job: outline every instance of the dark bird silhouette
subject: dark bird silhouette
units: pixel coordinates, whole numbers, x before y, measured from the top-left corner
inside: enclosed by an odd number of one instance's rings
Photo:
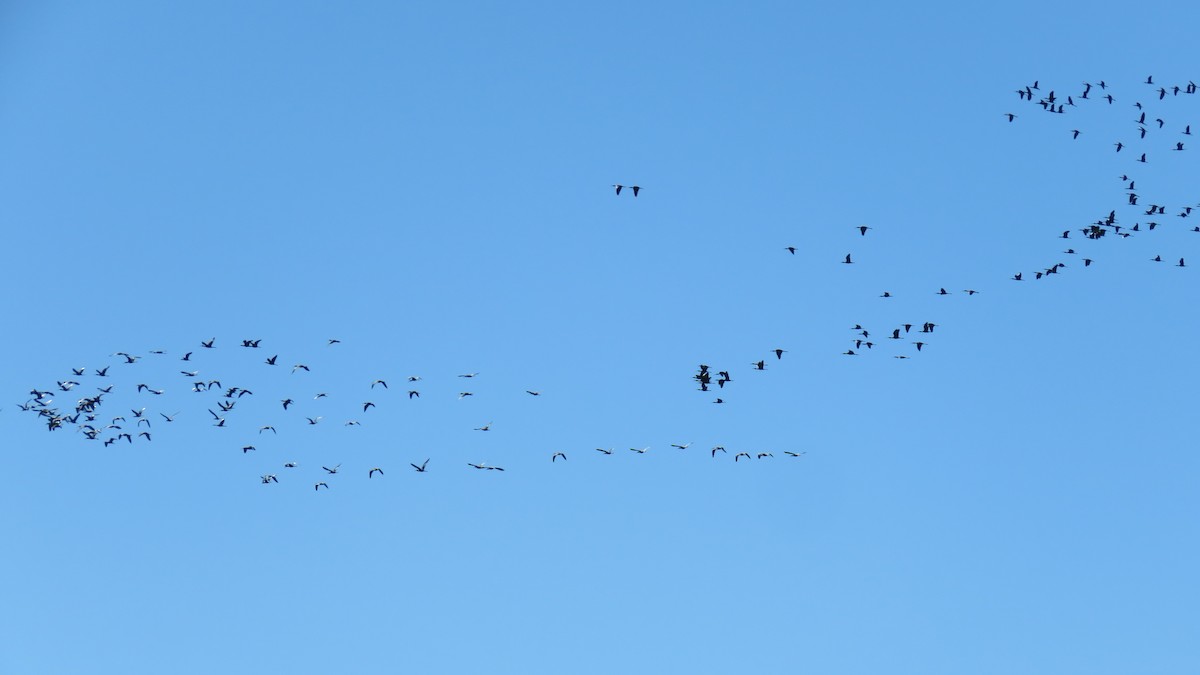
[[[1077,129],[1073,129],[1071,133],[1072,133],[1072,139],[1077,139],[1081,132]]]
[[[793,246],[788,246],[784,248],[789,251],[792,255],[794,255],[797,249]]]
[[[369,470],[369,479],[373,477],[374,473],[378,472],[381,476],[385,474],[382,469],[378,467],[374,467]]]
[[[780,349],[775,349],[774,352],[777,357],[777,360],[781,360],[782,354],[786,352],[786,350]]]
[[[278,357],[278,355],[273,355],[265,360],[265,363],[269,365],[276,365],[276,361]]]
[[[209,340],[201,342],[202,347],[212,349],[210,348],[214,348],[215,337]]]
[[[1016,115],[1012,113],[1006,113],[1005,112],[1004,117],[1005,115],[1010,123],[1015,119]]]
[[[844,263],[842,264],[853,264],[851,257],[851,254],[847,254],[842,262]]]
[[[330,474],[337,474],[340,467],[340,463],[331,468],[323,466],[321,467]]]
[[[564,452],[555,452],[552,456],[552,463],[556,461],[556,459],[560,457],[564,459],[564,462],[567,458]]]
[[[314,489],[318,491],[321,487],[325,487],[326,489],[330,489],[327,483],[323,482],[319,482],[315,484]]]
[[[862,226],[857,226],[857,228],[860,232],[860,236],[865,236],[866,232],[871,229],[873,229],[869,227],[864,225]]]

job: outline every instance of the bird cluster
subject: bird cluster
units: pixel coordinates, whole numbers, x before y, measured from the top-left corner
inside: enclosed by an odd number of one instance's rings
[[[1112,142],[1116,154],[1133,147],[1137,164],[1146,165],[1156,148],[1168,148],[1173,152],[1184,152],[1186,139],[1192,135],[1189,121],[1167,123],[1177,109],[1171,108],[1197,92],[1197,84],[1189,80],[1185,85],[1160,86],[1149,75],[1142,84],[1143,88],[1132,96],[1134,113],[1127,122],[1134,139],[1118,138]],[[1138,187],[1135,179],[1127,171],[1119,176],[1122,195],[1120,203],[1109,209],[1107,215],[1075,228],[1063,230],[1058,238],[1069,239],[1076,232],[1084,239],[1092,242],[1105,239],[1110,232],[1114,236],[1108,240],[1121,240],[1154,231],[1164,225],[1157,217],[1168,215],[1167,199],[1158,199],[1144,207],[1138,202],[1148,201]],[[1095,83],[1084,82],[1078,97],[1069,94],[1064,101],[1052,89],[1042,96],[1039,80],[1015,90],[1021,100],[1039,106],[1046,112],[1065,115],[1082,110],[1087,103],[1097,99],[1107,103],[1100,108],[1108,108],[1117,102],[1109,84],[1102,80]],[[1039,280],[1057,274],[1068,265],[1060,261],[1032,273],[1032,279]],[[1152,262],[1178,261],[1172,265],[1179,268],[1187,267],[1185,256],[1164,256],[1159,254],[1151,258]],[[1185,204],[1177,208],[1176,218],[1187,219],[1200,204]],[[1082,259],[1082,268],[1090,267],[1096,260],[1096,254],[1089,251]],[[1078,140],[1084,133],[1078,128],[1070,128],[1071,140]],[[1030,277],[1024,272],[1016,272],[1010,279],[1020,282]],[[1074,247],[1068,247],[1061,253],[1065,255],[1081,255]],[[1010,123],[1018,117],[1013,113],[1004,113]],[[1189,231],[1200,234],[1200,226],[1193,226]],[[1165,141],[1158,138],[1163,134],[1167,134]],[[1097,97],[1092,96],[1097,90],[1102,93]]]
[[[120,361],[97,368],[70,368],[71,376],[56,381],[55,387],[33,388],[18,408],[37,418],[51,432],[73,427],[81,438],[104,447],[151,443],[158,437],[160,426],[175,426],[180,416],[197,420],[208,416],[207,426],[223,430],[220,434],[242,435],[239,442],[221,441],[243,456],[257,456],[260,443],[267,450],[282,429],[292,431],[320,426],[332,411],[325,402],[336,397],[323,390],[310,396],[297,393],[311,387],[309,376],[316,366],[296,361],[289,371],[279,366],[279,353],[262,358],[257,367],[282,373],[292,393],[253,408],[256,395],[249,382],[223,383],[221,379],[200,377],[203,369],[221,367],[215,353],[221,351],[216,337],[200,341],[198,350],[181,353],[174,369],[169,366],[170,358],[164,350],[150,350],[150,359],[127,352],[113,353]],[[370,398],[354,405],[354,414],[372,414],[386,403],[390,389],[387,379],[377,377],[362,387],[363,398]],[[272,463],[283,471],[268,468],[257,477],[262,484],[278,484],[283,476],[304,476],[300,461],[281,458]],[[346,475],[342,463],[317,462],[320,470],[312,480],[314,491],[330,488],[334,476]],[[190,412],[148,409],[146,404],[163,397],[173,403],[181,396],[197,402]],[[408,375],[405,401],[420,400],[423,376]],[[504,472],[506,468],[478,460],[465,465],[478,471]],[[423,457],[407,462],[414,472],[424,474],[429,470],[431,458]],[[362,470],[369,479],[386,476],[384,466],[364,464]],[[166,377],[177,368],[178,385],[153,386],[147,382]],[[237,350],[260,350],[262,339],[242,340]],[[71,406],[56,404],[54,398],[68,392],[76,399]],[[458,401],[475,395],[468,387],[456,387]],[[548,458],[555,464],[568,459],[564,451],[555,451]],[[79,397],[78,393],[89,379],[98,386]],[[464,382],[474,381],[480,373],[472,372],[457,375]],[[492,431],[492,421],[472,428],[480,433]],[[524,394],[534,399],[543,396],[540,390],[524,389]],[[345,420],[343,427],[362,426],[357,418]],[[132,402],[112,403],[116,396],[132,397]],[[650,447],[629,449],[643,455]],[[340,340],[329,339],[327,348],[340,344]],[[595,449],[604,455],[613,455],[613,450]],[[260,416],[245,424],[244,415]],[[673,446],[685,450],[690,444]],[[774,456],[767,452],[759,458]]]

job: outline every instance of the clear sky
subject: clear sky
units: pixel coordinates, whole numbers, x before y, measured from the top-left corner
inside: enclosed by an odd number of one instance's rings
[[[1156,90],[1196,79],[1194,6],[1111,3],[609,3],[15,2],[0,4],[0,263],[6,290],[0,340],[5,477],[0,506],[5,611],[0,612],[0,673],[1090,673],[1194,673],[1199,667],[1200,460],[1195,453],[1200,217],[1176,215],[1196,203],[1200,96]],[[99,410],[95,442],[69,422],[53,434],[26,406],[36,388],[64,409],[112,384]],[[1113,211],[1123,231],[1092,242],[1078,231]],[[703,393],[691,377],[702,362],[733,380]],[[1015,93],[1038,81],[1035,97],[1075,103],[1054,115]],[[861,323],[874,348],[852,342]]]

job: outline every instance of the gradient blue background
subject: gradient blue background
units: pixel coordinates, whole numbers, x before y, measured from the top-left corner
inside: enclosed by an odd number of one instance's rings
[[[417,672],[428,673],[1192,673],[1200,670],[1195,359],[1200,236],[1173,213],[1197,200],[1195,153],[1168,153],[1184,123],[1200,124],[1200,95],[1158,101],[1145,76],[1170,85],[1200,78],[1193,59],[1197,10],[1185,4],[802,5],[798,3],[309,3],[7,2],[0,6],[0,264],[4,272],[1,536],[0,671],[7,673]],[[101,447],[68,428],[51,434],[15,405],[64,379],[118,386],[100,418],[147,406],[155,440]],[[1144,218],[1125,206],[1124,173],[1148,202],[1170,205],[1156,232],[1094,242],[1054,238],[1118,209],[1124,224]],[[1104,78],[1117,99],[1050,116],[1013,93],[1036,80],[1062,97]],[[190,393],[181,368],[252,390],[220,430],[209,426],[217,395]],[[734,373],[719,407],[689,379],[699,362]],[[880,338],[903,322],[939,324],[924,352]],[[859,322],[881,343],[867,355],[843,357]],[[1134,100],[1169,120],[1138,141]],[[1061,261],[1069,265],[1055,279],[1010,281]],[[420,401],[404,396],[408,374],[422,375]],[[732,462],[736,451],[773,451],[773,459]],[[316,495],[321,464],[343,466]],[[611,183],[643,185],[641,196],[613,195]],[[161,398],[130,391],[139,382],[169,390]],[[505,466],[505,473],[473,471],[467,461]],[[1085,271],[1068,244],[1098,261]],[[116,350],[146,357],[121,366]],[[112,362],[110,383],[90,372]],[[431,457],[427,475],[407,468]]]

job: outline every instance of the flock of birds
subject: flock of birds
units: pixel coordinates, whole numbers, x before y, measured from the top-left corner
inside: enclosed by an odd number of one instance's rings
[[[117,363],[93,369],[75,368],[54,387],[32,389],[20,409],[38,417],[50,432],[72,427],[81,438],[106,446],[152,442],[159,426],[173,424],[181,412],[153,411],[140,404],[166,394],[169,388],[138,381],[120,385],[121,391],[140,398],[127,413],[101,416],[101,409],[118,391],[109,372],[115,366],[133,374],[145,357],[116,351]],[[1100,240],[1121,240],[1165,229],[1160,217],[1188,218],[1200,204],[1168,207],[1164,199],[1149,200],[1129,171],[1119,175],[1123,198],[1095,220],[1061,231],[1057,238],[1070,240],[1058,261],[1038,269],[1015,272],[1009,279],[1016,282],[1044,280],[1069,268],[1065,260],[1079,260],[1078,268],[1090,268],[1100,256],[1092,250]],[[1134,99],[1129,123],[1131,138],[1114,140],[1116,154],[1131,148],[1138,164],[1147,164],[1156,147],[1182,153],[1191,131],[1188,121],[1168,121],[1167,114],[1149,110],[1197,93],[1197,84],[1161,86],[1148,76],[1144,83],[1147,103]],[[229,429],[243,399],[256,396],[250,388],[201,377],[201,365],[208,365],[208,354],[220,347],[215,337],[200,341],[196,350],[181,353],[179,374],[191,392],[201,396],[213,427]],[[872,353],[882,344],[904,346],[890,355],[904,361],[923,353],[939,323],[925,320],[896,323],[876,332],[860,323],[851,326],[851,341],[842,355],[852,357]],[[1080,92],[1064,96],[1036,81],[1015,90],[1021,101],[1051,115],[1069,115],[1087,105],[1115,106],[1119,102],[1106,81],[1084,82]],[[729,369],[701,364],[692,376],[700,392],[717,392],[714,404],[725,404],[726,387],[734,380]],[[311,428],[325,421],[320,409],[294,413],[300,393],[278,399],[278,414],[292,417],[291,424]],[[379,406],[374,399],[391,391],[385,378],[375,378],[366,389],[359,412],[365,415]],[[312,489],[329,489],[331,477],[344,475],[340,464],[321,465]],[[406,378],[405,400],[420,399],[422,376],[412,375]],[[479,373],[458,374],[464,384],[457,393],[458,401],[475,396],[469,384]],[[1151,262],[1187,268],[1184,255],[1158,255]],[[963,295],[970,298],[981,293],[973,288],[950,291],[944,287],[928,291],[935,296]],[[734,452],[733,461],[772,459],[773,452]],[[274,419],[254,426],[254,437],[278,434]],[[65,393],[73,395],[88,388],[69,408],[54,404],[53,397]],[[505,467],[474,461],[465,464],[475,471],[504,472]],[[424,474],[430,469],[430,457],[407,462],[414,472]],[[769,355],[750,362],[750,370],[765,371],[772,360]],[[386,476],[383,466],[363,466],[367,479]],[[261,360],[265,368],[286,368],[275,353]],[[636,198],[642,189],[639,185],[613,184],[617,197],[627,188]],[[302,361],[290,365],[291,375],[311,373],[312,368]],[[260,474],[262,484],[279,484],[282,472]],[[286,461],[279,465],[290,476],[301,471],[298,461]],[[259,350],[262,339],[241,340],[240,349]],[[558,450],[548,457],[552,464],[568,461],[567,453]],[[1088,136],[1080,128],[1068,129],[1072,142]],[[239,446],[243,456],[258,451],[252,441]],[[719,444],[710,449],[711,458],[730,454]],[[867,237],[872,226],[857,225],[857,238]],[[777,348],[771,351],[775,361],[782,360],[787,349]],[[851,251],[840,262],[848,267],[857,263]],[[1016,122],[1023,114],[1003,113],[1010,124]],[[613,448],[594,448],[600,455],[613,456]],[[481,433],[491,431],[491,422],[472,429]],[[164,350],[150,350],[151,358],[165,358]],[[330,394],[318,391],[310,401],[320,401]],[[634,454],[646,454],[648,447],[627,449]],[[672,444],[677,450],[687,450],[692,443]],[[879,298],[894,298],[890,290],[881,290]],[[542,396],[537,389],[524,390],[529,397]],[[789,451],[784,455],[797,459],[806,453]],[[358,419],[349,419],[343,426],[360,426]],[[334,348],[341,340],[329,339],[325,347]],[[786,245],[784,249],[794,257],[798,248]],[[98,386],[84,386],[85,378]],[[1200,234],[1200,225],[1189,228]]]
[[[1170,152],[1184,152],[1186,139],[1192,135],[1189,121],[1168,121],[1170,114],[1149,110],[1156,107],[1165,108],[1181,95],[1185,97],[1197,94],[1197,85],[1193,82],[1168,86],[1157,84],[1151,74],[1143,82],[1145,98],[1135,95],[1131,107],[1135,110],[1128,123],[1130,136],[1136,133],[1136,138],[1118,138],[1112,141],[1116,153],[1139,144],[1133,152],[1139,153],[1134,162],[1147,165],[1156,148],[1169,148]],[[1110,232],[1114,238],[1124,239],[1153,231],[1164,225],[1157,217],[1168,215],[1166,200],[1149,201],[1137,186],[1137,180],[1127,171],[1119,176],[1125,203],[1108,209],[1106,214],[1077,228],[1063,230],[1058,238],[1070,240],[1073,233],[1080,234],[1074,239],[1094,241],[1105,238]],[[1103,101],[1108,107],[1118,103],[1105,80],[1082,83],[1082,90],[1076,95],[1066,95],[1065,100],[1048,87],[1044,94],[1039,80],[1015,90],[1020,100],[1053,115],[1069,115],[1091,102]],[[1058,273],[1068,266],[1062,262],[1057,263],[1033,272],[1033,280],[1039,280]],[[1187,268],[1186,258],[1157,254],[1149,261],[1157,263],[1173,261],[1173,267]],[[1187,219],[1200,204],[1187,204],[1171,208],[1175,217]],[[1070,128],[1069,133],[1072,140],[1077,140],[1085,133],[1078,128]],[[1017,272],[1011,278],[1015,281],[1022,281],[1029,277],[1025,272]],[[1127,219],[1118,217],[1119,209],[1136,221],[1131,225],[1126,225]],[[1090,267],[1096,259],[1082,256],[1082,267]],[[1080,255],[1072,245],[1062,252],[1066,255]],[[1010,123],[1018,118],[1017,113],[1003,114]],[[1191,226],[1190,232],[1200,233],[1200,226]],[[1142,151],[1142,147],[1150,147],[1150,151]]]
[[[279,353],[261,357],[260,367],[282,373],[291,392],[265,407],[274,411],[264,416],[262,404],[248,414],[260,416],[249,425],[238,419],[261,387],[203,376],[210,367],[221,367],[213,355],[228,349],[215,338],[200,341],[197,349],[177,355],[178,387],[147,382],[162,377],[172,356],[158,348],[141,355],[123,351],[109,355],[117,361],[96,368],[74,367],[51,387],[31,389],[19,409],[36,417],[51,432],[72,428],[79,437],[103,447],[152,443],[163,429],[171,429],[181,415],[194,420],[206,417],[208,426],[249,436],[228,444],[229,450],[249,457],[258,453],[257,444],[270,443],[284,426],[289,431],[326,425],[327,401],[336,397],[329,391],[302,394],[315,367],[306,362],[280,361]],[[355,413],[368,414],[392,397],[388,379],[376,378],[362,388],[362,402],[354,404]],[[337,477],[345,475],[342,463],[320,463],[308,475],[314,491],[329,490]],[[258,480],[267,486],[306,473],[300,462],[291,459],[274,464],[280,468],[259,474]],[[171,400],[185,392],[201,405],[187,412],[148,408],[161,396]],[[419,374],[406,376],[401,401],[420,401],[424,379]],[[475,396],[472,384],[479,376],[478,371],[456,375],[462,383],[455,397],[459,401]],[[414,457],[405,468],[422,475],[431,470],[432,457]],[[467,461],[464,468],[487,472],[506,472],[506,467],[482,461]],[[384,466],[364,464],[361,470],[368,480],[388,475]],[[741,452],[733,454],[735,464],[745,458],[766,459],[774,457],[773,452]],[[261,339],[250,339],[232,347],[241,350],[262,350]],[[122,395],[134,397],[112,413],[106,413],[115,397]],[[549,455],[550,463],[557,464],[568,461],[568,453],[559,450]],[[541,390],[525,389],[523,395],[533,400],[542,396]],[[614,448],[595,448],[593,452],[605,457],[615,454]],[[712,447],[710,457],[729,455],[723,446]],[[55,397],[74,397],[72,406],[56,404]],[[341,424],[346,427],[362,426],[361,420],[352,417]],[[472,428],[476,432],[491,432],[492,421]],[[647,454],[649,447],[628,448],[634,454]],[[692,443],[674,443],[671,447],[686,451]],[[342,341],[330,338],[325,346],[332,349]],[[805,453],[788,451],[786,455],[797,459]],[[147,371],[146,361],[156,361],[153,371]]]

